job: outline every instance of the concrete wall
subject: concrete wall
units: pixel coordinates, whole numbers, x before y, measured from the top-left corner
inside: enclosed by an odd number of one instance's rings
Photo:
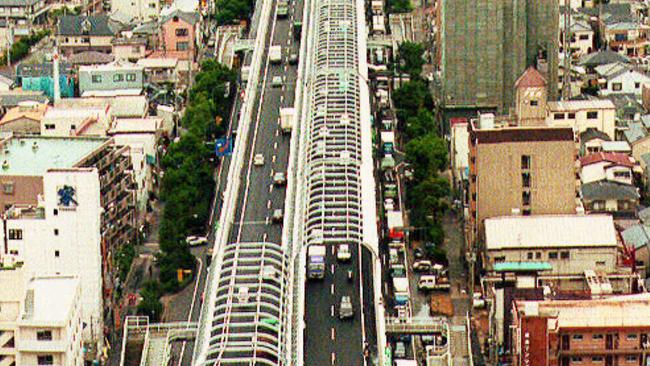
[[[172,18],[162,25],[163,35],[163,46],[165,51],[170,52],[178,52],[178,58],[184,60],[194,60],[195,50],[195,30],[194,25],[188,23],[180,17],[176,20]],[[188,42],[188,49],[184,51],[177,48],[179,42]],[[184,36],[176,35],[176,30],[186,29],[188,34]]]
[[[38,196],[43,194],[43,178],[39,176],[17,176],[1,175],[0,173],[0,213],[4,213],[7,206],[14,204],[23,204],[36,206],[38,203]],[[13,193],[5,193],[4,184],[13,184]]]
[[[572,127],[577,134],[584,132],[589,128],[593,128],[605,133],[614,141],[616,137],[615,114],[615,108],[609,109],[584,109],[580,110],[548,109],[545,123],[555,127]],[[586,117],[588,112],[597,112],[597,118],[590,119]]]
[[[126,89],[142,89],[144,82],[144,73],[142,68],[115,68],[114,70],[92,69],[79,71],[79,91],[82,96],[84,92],[91,91],[104,91]],[[93,82],[93,76],[97,76],[101,78],[101,81],[97,82]],[[127,77],[133,77],[134,75],[135,79],[131,81],[127,80]],[[116,80],[115,77],[120,77],[121,74],[121,80]]]

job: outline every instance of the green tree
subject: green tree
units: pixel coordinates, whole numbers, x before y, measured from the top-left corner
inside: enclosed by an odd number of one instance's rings
[[[401,71],[408,74],[412,78],[419,78],[422,73],[423,66],[425,63],[424,55],[425,49],[421,43],[416,43],[408,41],[400,43],[398,51],[399,67]]]
[[[407,82],[393,92],[393,100],[394,104],[397,109],[397,116],[401,121],[405,121],[416,114],[419,110],[428,106],[431,102],[431,97],[428,88],[424,81],[420,80],[413,80],[408,82]]]
[[[158,322],[163,312],[163,306],[160,300],[162,293],[162,288],[156,281],[147,281],[143,286],[140,292],[142,299],[137,307],[138,314],[142,315],[149,316],[150,322]]]
[[[413,10],[413,7],[410,0],[389,0],[388,3],[389,12],[392,13],[407,13]]]
[[[428,110],[422,107],[417,113],[417,115],[410,117],[406,120],[406,124],[405,128],[407,136],[412,139],[418,136],[422,136],[431,133],[439,133],[438,124],[433,114]]]
[[[447,144],[443,139],[431,133],[426,135],[414,138],[405,145],[405,155],[406,161],[413,167],[415,181],[420,182],[428,177],[436,175],[438,171],[445,169],[447,162]]]

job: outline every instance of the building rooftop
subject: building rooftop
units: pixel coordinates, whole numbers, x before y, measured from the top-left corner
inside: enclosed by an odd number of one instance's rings
[[[148,106],[146,96],[142,95],[129,96],[123,95],[125,96],[105,97],[69,98],[62,98],[56,103],[56,107],[81,108],[87,108],[91,107],[106,108],[110,105],[112,117],[118,118],[133,117],[142,117],[146,114]]]
[[[588,109],[615,109],[615,104],[611,100],[607,99],[595,99],[593,100],[580,100],[558,101],[549,101],[547,104],[548,109],[551,111],[576,111]]]
[[[624,153],[610,152],[597,152],[599,153],[594,153],[581,158],[580,162],[582,166],[603,162],[609,162],[618,165],[629,167],[631,168],[634,167],[634,163],[629,155]]]
[[[531,66],[516,80],[515,85],[516,88],[539,87],[546,87],[546,81],[539,71],[538,71],[533,67]]]
[[[22,320],[32,323],[42,323],[59,324],[64,327],[69,320],[69,316],[74,303],[79,300],[78,295],[79,281],[76,277],[62,276],[54,277],[38,277],[34,278],[28,283],[27,288],[28,293],[24,310]],[[30,291],[33,291],[33,301],[28,300]]]
[[[36,4],[42,0],[0,0],[0,6],[2,7],[17,6],[15,7],[28,6],[32,6]]]
[[[631,148],[629,144],[625,141],[603,141],[601,145],[602,148],[604,152],[631,152]]]
[[[106,142],[107,138],[80,138],[58,137],[10,137],[1,141],[0,160],[2,160],[2,167],[0,175],[9,176],[43,176],[49,168],[71,168],[89,154],[96,150]]]
[[[146,68],[175,68],[178,64],[178,58],[168,57],[161,57],[157,58],[149,58],[141,59],[137,61],[137,65]]]
[[[118,23],[113,21],[106,15],[93,15],[89,16],[81,15],[64,15],[59,18],[58,29],[57,35],[70,36],[80,36],[84,35],[93,36],[114,36],[119,31],[120,27]]]
[[[48,105],[46,104],[34,102],[24,102],[19,106],[14,107],[8,110],[4,116],[0,120],[0,126],[10,122],[21,118],[25,118],[40,122],[48,107]]]
[[[132,70],[139,71],[143,70],[143,67],[136,64],[124,61],[114,61],[114,62],[103,64],[87,65],[79,67],[79,72],[105,71],[126,70]]]
[[[595,67],[595,71],[601,76],[609,80],[613,79],[625,73],[635,73],[641,75],[643,75],[635,71],[628,65],[620,62],[615,63],[602,65]]]
[[[508,216],[485,219],[486,249],[491,250],[529,248],[593,246],[617,246],[616,232],[612,217],[608,215],[545,215],[523,216]]]
[[[115,119],[108,133],[111,134],[146,133],[154,133],[161,128],[163,120],[161,117],[148,117],[144,118],[129,118]]]
[[[597,181],[584,184],[583,183],[580,189],[580,193],[582,198],[589,201],[600,200],[638,200],[640,197],[637,188],[634,186],[611,181]]]
[[[22,91],[14,90],[5,94],[0,94],[0,105],[7,108],[14,107],[20,103],[25,101],[29,101],[47,104],[49,101],[48,97],[44,95],[42,91],[37,92],[31,91]]]
[[[107,97],[130,96],[139,96],[142,92],[142,88],[133,88],[131,89],[107,90],[92,90],[84,91],[81,96],[84,98],[89,97]]]
[[[646,137],[647,133],[643,126],[640,122],[628,123],[628,129],[624,131],[624,135],[627,142],[631,144]]]
[[[650,245],[650,227],[642,224],[639,224],[632,226],[622,232],[623,241],[626,245],[631,246],[637,249],[641,248],[641,247]]]
[[[552,324],[559,328],[593,328],[624,327],[650,327],[650,292],[641,294],[617,296],[603,299],[547,301],[537,301],[533,302],[523,301],[516,301],[516,308],[523,313],[527,316],[547,315],[558,319]]]
[[[622,55],[617,52],[612,51],[608,49],[609,50],[600,51],[583,55],[578,62],[579,65],[587,67],[595,67],[601,65],[616,63],[630,63],[630,59]]]
[[[115,59],[113,55],[108,54],[96,51],[85,51],[71,55],[67,60],[74,65],[85,65],[102,64],[106,64],[111,62]]]

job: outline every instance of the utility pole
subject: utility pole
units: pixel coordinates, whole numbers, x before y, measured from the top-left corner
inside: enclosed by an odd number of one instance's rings
[[[7,37],[7,52],[6,54],[7,66],[11,67],[11,50],[14,42],[13,25],[10,23],[8,15],[7,17],[6,15]]]
[[[564,31],[563,44],[564,56],[563,65],[564,71],[563,75],[562,92],[562,100],[569,100],[571,96],[571,70],[570,47],[571,33],[570,29],[571,9],[571,5],[567,2],[565,6],[564,23]]]

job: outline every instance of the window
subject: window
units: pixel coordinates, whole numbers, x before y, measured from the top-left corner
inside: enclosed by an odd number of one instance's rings
[[[637,356],[635,355],[629,355],[625,357],[625,361],[628,362],[637,362],[638,360]]]
[[[533,258],[533,252],[528,252],[527,254],[527,258],[528,260],[532,260]]]
[[[156,7],[156,3],[149,3],[148,5],[150,9],[155,9]]]
[[[530,188],[531,184],[530,173],[529,173],[525,172],[527,173],[522,173],[522,184],[523,188]]]
[[[626,340],[636,340],[637,338],[637,334],[633,333],[629,333],[626,338],[628,339]]]
[[[55,129],[55,124],[45,124],[45,129],[47,130],[51,130]]]
[[[57,236],[59,235],[59,230],[55,228],[54,231],[54,235]]]
[[[597,119],[598,117],[598,111],[588,111],[587,114],[587,119]]]
[[[570,257],[569,251],[562,251],[564,252],[560,252],[560,258],[563,259],[569,259]]]
[[[592,209],[595,210],[601,210],[605,209],[605,201],[603,200],[597,200],[592,202]]]
[[[581,334],[573,334],[572,337],[573,340],[583,340],[583,335]]]
[[[189,33],[187,28],[179,28],[175,30],[176,37],[177,36],[187,36],[188,34]]]
[[[565,114],[563,113],[554,113],[554,119],[556,120],[560,120],[565,119]]]
[[[188,42],[177,42],[176,45],[176,50],[179,51],[183,51],[188,50],[189,44]]]
[[[548,258],[551,259],[557,259],[558,257],[558,252],[549,252],[548,254]]]
[[[60,257],[60,252],[59,250],[55,250],[55,254],[54,252],[56,258]]]
[[[629,210],[631,206],[629,201],[622,200],[618,200],[617,203],[617,209],[620,210]]]
[[[522,155],[521,158],[521,169],[527,170],[530,169],[531,159],[532,158],[528,155]]]
[[[592,362],[601,362],[603,361],[603,357],[601,356],[593,356],[592,358]]]
[[[635,89],[639,89],[640,87],[640,83],[639,82],[635,82]]]
[[[75,124],[71,124],[70,129],[72,130],[76,130],[76,125]]]
[[[603,334],[593,334],[592,337],[592,339],[597,340],[603,339],[604,338]]]
[[[132,46],[132,48],[131,52],[134,53],[139,53],[141,49],[141,47],[139,46]]]
[[[41,355],[37,356],[37,364],[40,365],[53,365],[53,355]]]
[[[522,192],[522,201],[523,205],[530,205],[530,202],[531,194],[529,191],[526,191]]]
[[[622,83],[612,83],[611,86],[612,90],[615,91],[621,91],[622,89]]]
[[[579,39],[582,40],[589,40],[589,35],[587,34],[583,34],[579,36]]]
[[[568,114],[568,119],[575,119],[575,113],[573,112],[569,113]]]
[[[505,256],[499,256],[494,258],[494,262],[504,262],[505,260]]]
[[[53,215],[56,216],[58,215],[58,209],[53,209]]]
[[[51,341],[52,339],[52,332],[49,330],[45,330],[43,331],[38,331],[37,334],[37,340],[42,341]]]
[[[582,357],[574,356],[572,357],[571,358],[571,362],[574,363],[581,363],[582,361]]]
[[[22,240],[23,236],[23,234],[22,229],[9,229],[8,232],[10,241],[11,240]]]
[[[101,83],[102,81],[102,76],[100,75],[92,75],[91,78],[92,83]]]
[[[604,261],[596,261],[596,266],[605,266],[606,262]]]
[[[531,106],[538,106],[538,101],[536,100],[531,100],[530,103]]]
[[[10,249],[9,254],[12,255],[18,256],[19,254],[18,250],[13,249],[15,250],[11,250]]]
[[[115,74],[113,77],[113,82],[122,82],[124,79],[124,75],[122,74]]]
[[[614,177],[617,178],[630,178],[631,176],[629,171],[615,171],[614,173]]]
[[[540,252],[536,252],[535,255],[535,259],[541,259],[542,255],[542,253]]]
[[[14,186],[13,182],[7,182],[3,183],[3,192],[8,195],[13,195],[14,191]]]
[[[126,81],[132,82],[136,80],[136,74],[132,73],[128,73],[130,74],[126,74]]]
[[[522,211],[522,215],[525,216],[530,216],[532,212],[531,211],[530,209],[525,209]]]

